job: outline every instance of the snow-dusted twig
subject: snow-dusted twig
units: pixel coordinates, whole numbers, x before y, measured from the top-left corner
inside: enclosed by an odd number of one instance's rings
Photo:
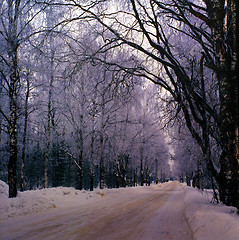
[[[81,166],[78,164],[76,160],[77,160],[77,158],[68,152],[66,152],[67,155],[72,158],[77,167],[81,170],[82,170]]]

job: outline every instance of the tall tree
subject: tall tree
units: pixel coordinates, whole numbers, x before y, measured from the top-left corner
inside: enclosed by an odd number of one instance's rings
[[[28,122],[29,112],[29,104],[30,90],[30,86],[29,73],[27,73],[26,76],[26,88],[24,108],[24,121],[23,138],[22,155],[21,164],[21,168],[20,185],[20,190],[23,191],[25,190],[24,171],[25,161],[26,157],[26,153],[27,135]]]
[[[29,33],[29,26],[35,18],[41,11],[41,9],[35,8],[35,4],[33,2],[22,0],[3,0],[0,4],[0,16],[1,20],[0,31],[1,40],[3,44],[0,54],[1,67],[0,71],[1,77],[5,82],[9,98],[9,111],[7,112],[1,110],[1,112],[8,124],[9,142],[9,152],[8,173],[9,193],[9,197],[17,197],[17,177],[16,173],[18,152],[18,136],[17,123],[19,115],[18,113],[19,107],[21,80],[20,77],[20,67],[21,63],[20,48],[33,33],[33,29]]]

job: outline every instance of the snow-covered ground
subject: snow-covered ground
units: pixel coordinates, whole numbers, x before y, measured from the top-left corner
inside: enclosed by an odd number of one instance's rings
[[[88,191],[80,191],[73,188],[60,187],[29,191],[22,192],[18,192],[17,198],[8,199],[8,185],[4,182],[0,180],[0,221],[5,220],[9,218],[35,213],[47,211],[51,209],[59,209],[63,208],[72,207],[79,204],[86,204],[97,199],[101,197],[101,193],[98,189],[92,192]]]
[[[17,198],[13,199],[8,199],[8,187],[4,182],[0,181],[0,240],[13,239],[62,239],[78,239],[82,240],[91,239],[99,239],[110,240],[123,239],[148,240],[152,239],[169,240],[239,240],[239,217],[235,208],[231,207],[227,207],[221,204],[217,205],[210,203],[211,197],[210,193],[200,191],[175,182],[171,182],[163,184],[132,188],[108,189],[101,190],[97,189],[92,192],[86,191],[79,191],[72,188],[67,188],[59,187],[32,191],[20,192]]]
[[[194,234],[194,238],[199,240],[239,240],[239,216],[235,207],[229,207],[222,204],[211,204],[210,202],[212,199],[212,195],[207,193],[206,191],[202,192],[196,189],[186,187],[184,188],[185,194],[184,202],[185,206],[185,215],[189,223]]]

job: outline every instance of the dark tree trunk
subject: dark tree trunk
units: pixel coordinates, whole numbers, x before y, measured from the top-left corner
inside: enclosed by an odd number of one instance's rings
[[[104,189],[105,172],[104,157],[104,152],[103,139],[104,141],[103,136],[103,132],[101,133],[100,142],[100,189]]]
[[[104,178],[105,172],[104,161],[102,158],[100,165],[100,189],[104,189]]]
[[[236,9],[236,25],[235,29],[236,35],[235,33],[236,43],[236,110],[237,108],[236,117],[236,155],[238,168],[237,171],[237,181],[239,184],[239,2],[235,0],[234,0]],[[238,197],[238,203],[237,207],[239,211],[239,195]],[[238,192],[238,196],[239,194],[239,186],[237,190]]]
[[[121,162],[121,171],[122,183],[122,187],[126,187],[126,174],[127,168],[129,157],[127,154],[125,154],[120,157],[122,157]]]
[[[10,136],[10,157],[8,165],[8,176],[9,192],[9,196],[10,198],[18,196],[17,195],[17,176],[16,172],[17,158],[18,153],[17,144],[17,128],[16,130],[17,124],[17,92],[16,94],[17,89],[17,85],[19,81],[19,77],[17,71],[17,64],[16,60],[17,60],[16,52],[10,57],[13,57],[11,62],[12,64],[11,74],[10,78],[10,94],[9,92],[10,98],[10,124],[9,128]]]
[[[94,175],[92,171],[90,171],[90,191],[93,191],[94,185]]]
[[[105,171],[104,154],[104,134],[105,124],[104,120],[105,116],[105,91],[102,95],[102,99],[101,114],[101,125],[100,142],[100,189],[102,189],[104,188],[105,180]],[[104,79],[105,81],[106,73],[106,72],[104,72]]]
[[[103,142],[104,138],[103,140],[103,132],[101,133],[100,142],[100,189],[103,189],[104,187],[105,170],[104,161],[104,149],[102,148],[104,148],[103,144],[104,146]]]
[[[192,175],[194,175],[190,172],[192,171],[187,171],[186,174],[186,182],[187,186],[191,186]]]
[[[93,159],[94,155],[94,151],[95,135],[94,122],[93,120],[93,124],[91,136],[90,154],[90,191],[93,191],[94,185],[94,170],[96,170],[92,168],[94,168],[94,163]]]
[[[221,136],[222,152],[219,160],[221,167],[219,175],[219,188],[220,200],[227,205],[237,206],[239,210],[239,196],[238,189],[239,191],[238,170],[238,162],[236,158],[236,106],[236,67],[235,44],[234,40],[235,38],[235,30],[232,24],[235,19],[235,3],[232,1],[228,1],[227,25],[225,30],[223,15],[224,7],[224,1],[213,0],[213,15],[212,19],[216,20],[212,26],[213,39],[215,44],[216,62],[218,68],[217,73],[217,77],[219,85],[220,103],[220,112],[221,124],[220,128],[221,132]]]
[[[143,163],[143,147],[141,147],[140,152],[140,181],[142,187],[144,184],[144,178]]]
[[[48,105],[47,120],[46,137],[46,150],[45,154],[44,171],[44,187],[47,188],[48,188],[48,168],[50,153],[50,147],[51,129],[51,119],[52,101],[52,91],[53,77],[51,77],[49,89],[48,96]]]
[[[137,186],[137,170],[138,169],[134,170],[134,177],[133,186]]]
[[[119,179],[120,175],[120,171],[119,160],[120,159],[117,159],[116,166],[116,174],[115,172],[116,176],[116,188],[119,188],[120,184],[120,177]],[[117,157],[119,158],[119,156]]]
[[[17,154],[18,156],[17,140],[17,97],[20,84],[19,82],[20,80],[18,69],[18,59],[17,55],[18,51],[17,26],[18,22],[19,10],[20,1],[16,1],[15,3],[8,2],[8,15],[9,21],[8,25],[9,29],[8,30],[8,39],[7,39],[10,75],[9,93],[10,103],[10,116],[9,123],[10,145],[10,156],[8,166],[8,175],[9,193],[9,197],[12,198],[17,196],[17,176],[16,172],[17,164]]]
[[[12,100],[11,98],[10,106],[10,110],[11,114],[10,119],[10,157],[8,165],[8,174],[9,194],[9,198],[12,198],[17,196],[17,176],[16,172],[17,164],[17,157],[18,153],[17,144],[17,132],[16,128],[17,120],[16,98],[15,96]]]
[[[78,144],[79,148],[79,157],[78,166],[79,164],[77,175],[78,173],[77,185],[77,189],[82,190],[83,186],[82,187],[83,177],[83,146],[84,148],[83,143],[83,133],[82,129],[80,129],[79,134],[79,140]],[[81,115],[80,118],[81,124],[81,128],[83,128],[83,115]]]
[[[159,160],[155,159],[155,182],[157,185],[159,181],[158,180],[158,161]]]

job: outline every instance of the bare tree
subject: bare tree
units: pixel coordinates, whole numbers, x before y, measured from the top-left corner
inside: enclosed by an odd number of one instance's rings
[[[1,67],[0,71],[1,75],[1,79],[3,79],[6,85],[9,98],[9,112],[1,111],[2,116],[4,117],[8,124],[8,130],[10,138],[10,145],[9,143],[10,153],[8,168],[9,197],[17,197],[17,177],[16,173],[18,149],[17,124],[19,115],[18,113],[19,107],[18,103],[20,92],[21,83],[20,74],[21,76],[20,69],[21,61],[20,48],[26,41],[28,38],[36,32],[29,26],[32,22],[41,11],[41,8],[35,8],[35,4],[33,2],[22,0],[18,0],[4,1],[6,0],[0,2],[0,16],[1,20],[0,31],[1,40],[3,44],[0,54]]]

